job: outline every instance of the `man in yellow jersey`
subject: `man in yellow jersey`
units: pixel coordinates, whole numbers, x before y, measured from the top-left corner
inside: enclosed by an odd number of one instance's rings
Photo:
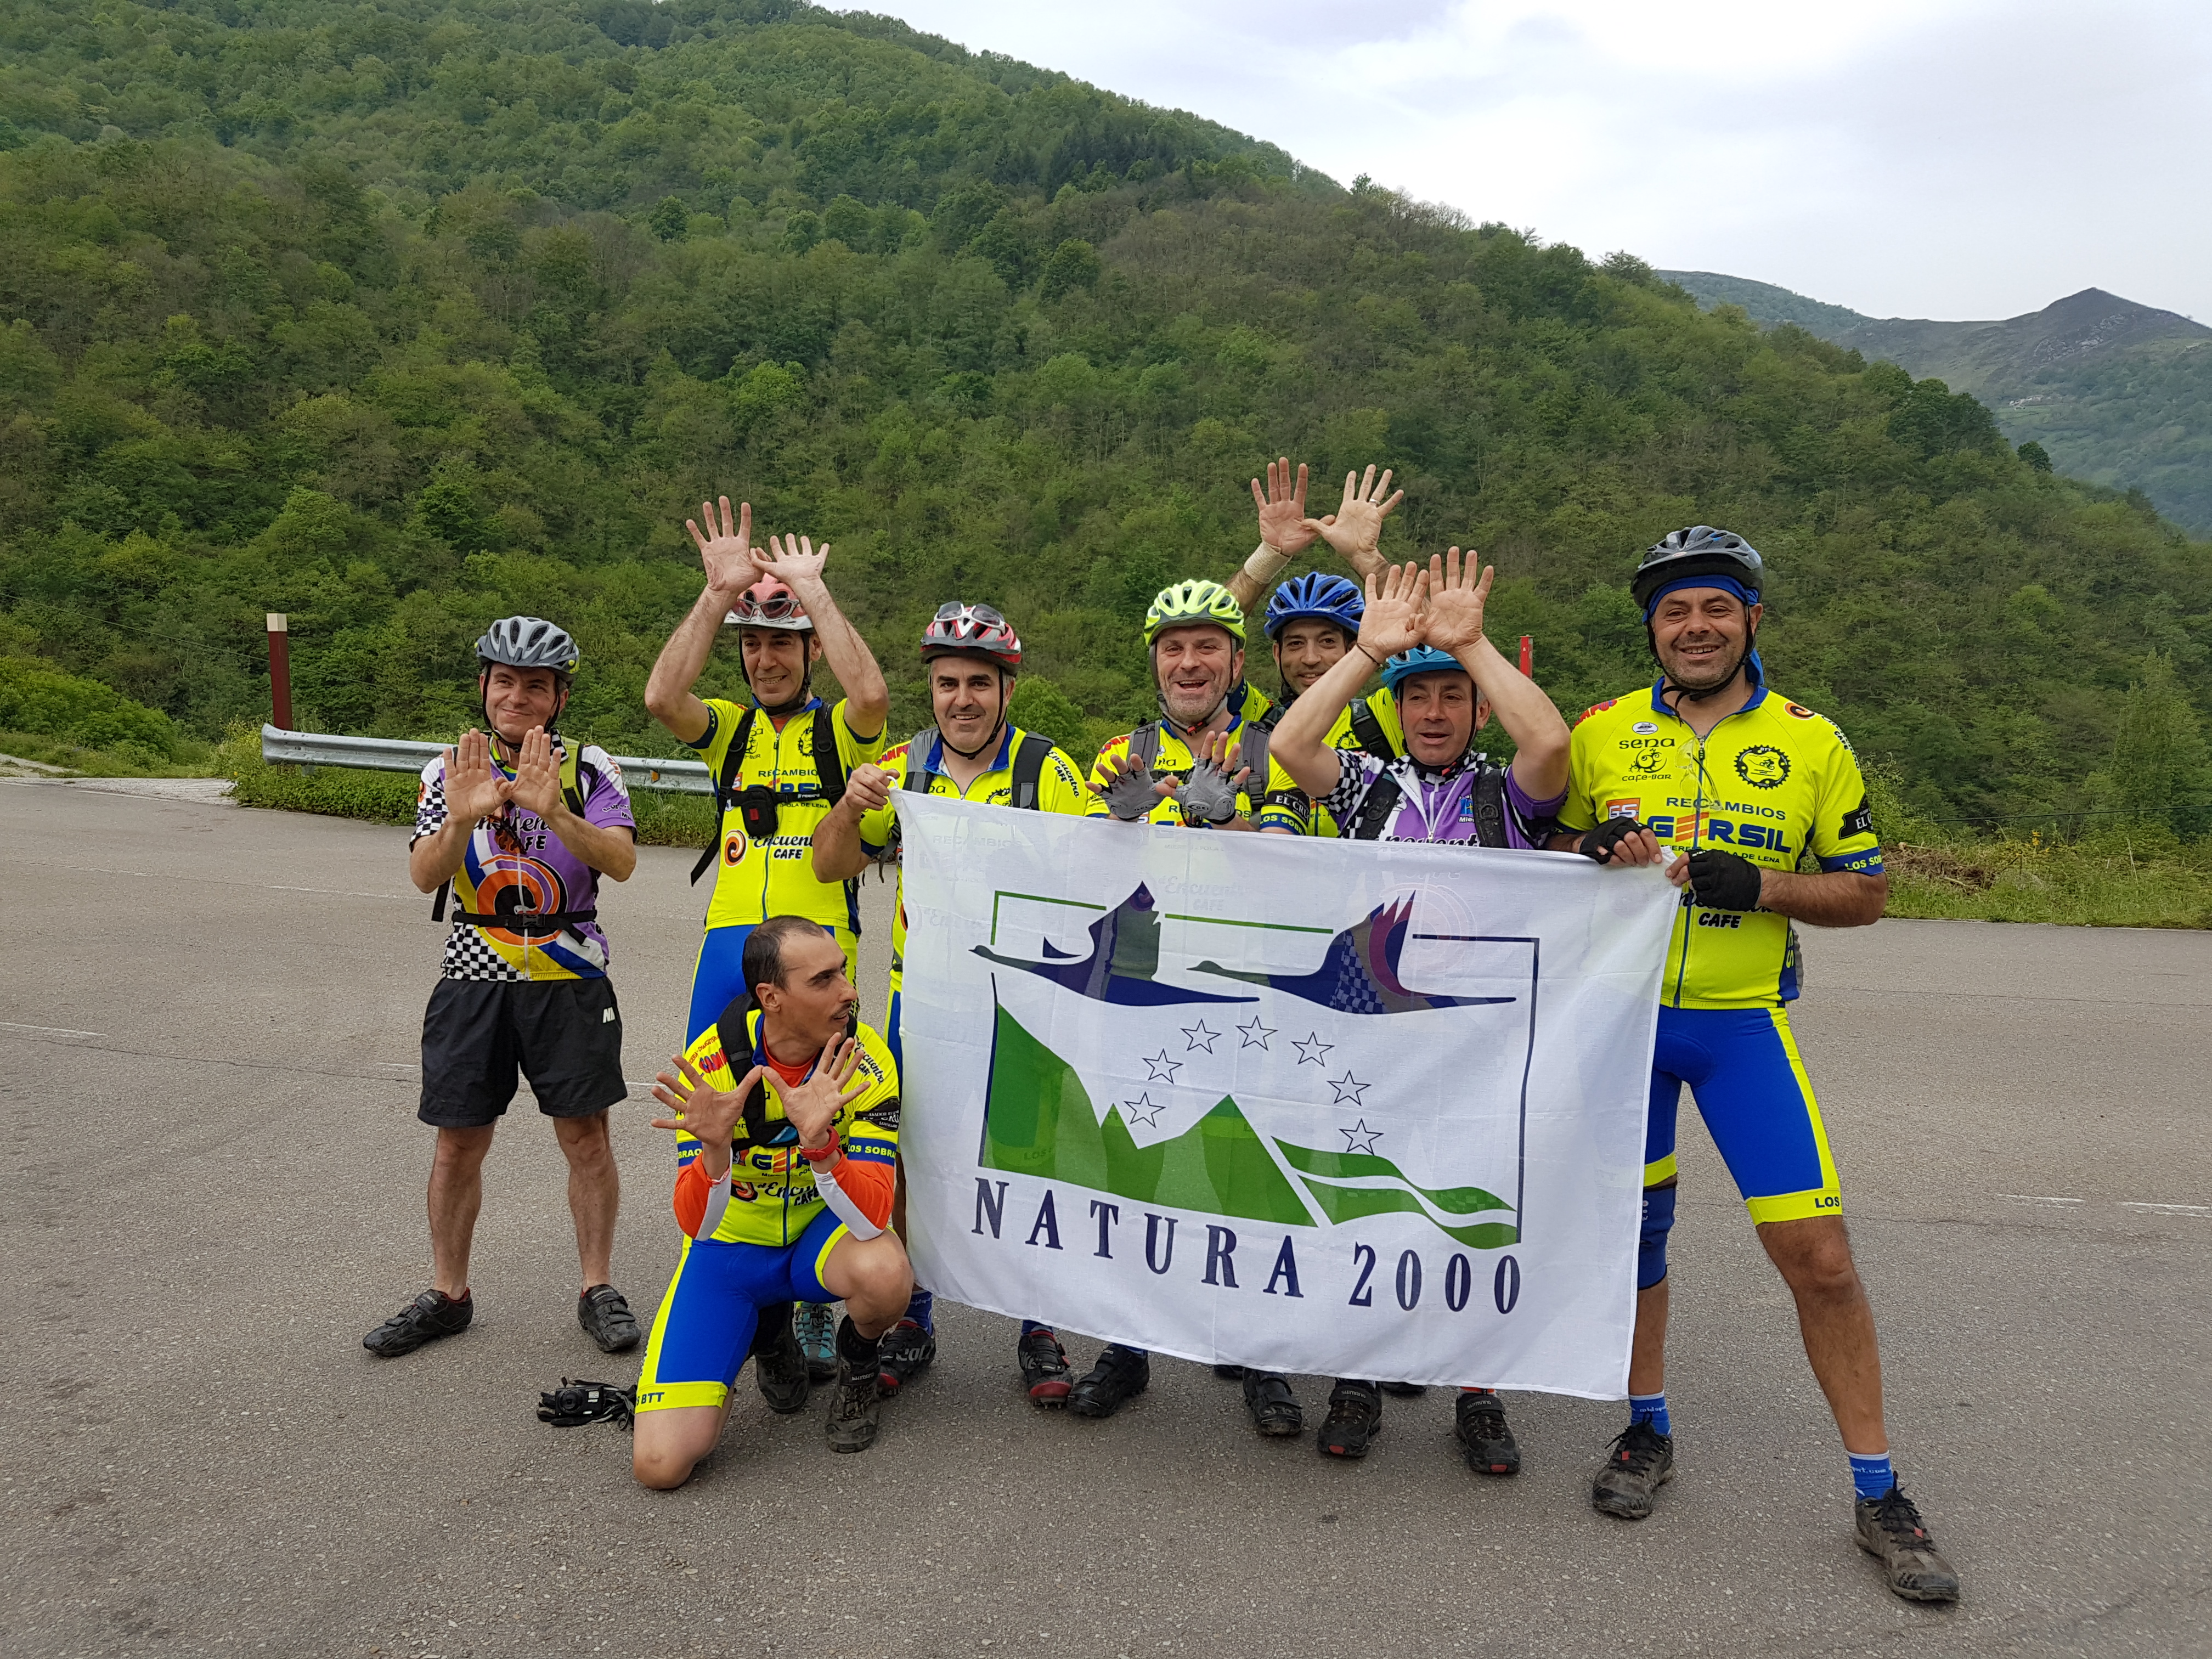
[[[1285,697],[1262,718],[1272,731],[1294,702],[1352,652],[1365,602],[1360,588],[1340,576],[1313,573],[1281,583],[1269,600],[1265,622]],[[1387,766],[1404,753],[1405,743],[1398,697],[1387,687],[1354,699],[1339,712],[1326,737],[1328,746],[1341,750],[1359,750]],[[1267,786],[1257,821],[1265,833],[1338,836],[1340,830],[1334,817],[1303,792],[1272,754]]]
[[[1390,492],[1391,471],[1370,465],[1363,475],[1347,472],[1339,510],[1316,520],[1306,517],[1308,467],[1298,465],[1293,488],[1291,465],[1285,457],[1268,465],[1266,490],[1256,478],[1249,483],[1259,520],[1260,543],[1225,586],[1248,617],[1258,605],[1261,597],[1295,556],[1323,539],[1351,566],[1359,582],[1383,569],[1378,545],[1382,520],[1401,503],[1405,491]],[[1231,712],[1249,720],[1264,721],[1276,705],[1267,694],[1241,680],[1230,696]],[[1297,692],[1286,670],[1283,687],[1286,699]],[[1304,678],[1308,684],[1327,668],[1323,663]],[[1276,652],[1279,671],[1285,667],[1283,653]],[[1273,641],[1277,630],[1271,626],[1267,630]]]
[[[676,738],[696,750],[716,780],[721,816],[716,841],[694,872],[695,882],[710,862],[717,866],[686,1024],[687,1040],[697,1037],[743,988],[741,965],[746,933],[771,914],[802,915],[832,930],[857,971],[857,899],[845,884],[817,880],[810,860],[811,835],[839,799],[854,769],[880,756],[889,706],[888,686],[868,647],[836,606],[823,578],[830,545],[817,550],[805,537],[771,538],[765,551],[750,542],[750,504],[741,504],[734,523],[726,496],[686,526],[699,549],[708,580],[701,597],[661,652],[647,685],[647,708]],[[738,629],[743,674],[755,706],[697,697],[692,691],[726,621]],[[846,696],[834,708],[810,692],[810,672],[825,658]]]
[[[1798,989],[1797,922],[1828,927],[1870,925],[1882,915],[1888,891],[1861,771],[1842,732],[1825,717],[1769,691],[1756,649],[1764,564],[1756,551],[1735,534],[1701,525],[1672,533],[1646,553],[1632,585],[1662,674],[1655,685],[1588,710],[1572,733],[1570,790],[1553,846],[1606,861],[1652,862],[1675,848],[1670,875],[1684,891],[1662,983],[1649,1127],[1637,1322],[1630,1371],[1631,1419],[1593,1483],[1598,1510],[1629,1520],[1648,1516],[1674,1463],[1662,1368],[1669,1294],[1665,1247],[1675,1206],[1674,1128],[1680,1088],[1686,1082],[1794,1299],[1808,1355],[1833,1413],[1852,1468],[1857,1542],[1881,1560],[1890,1588],[1907,1600],[1953,1601],[1960,1584],[1896,1481],[1887,1450],[1875,1327],[1843,1223],[1839,1182],[1814,1095],[1785,1012]],[[1798,872],[1808,855],[1819,872]]]
[[[636,864],[633,817],[619,769],[602,750],[558,735],[581,653],[568,633],[544,619],[520,616],[495,621],[477,642],[480,700],[489,734],[472,730],[423,768],[410,859],[410,876],[422,891],[440,893],[433,916],[443,915],[448,883],[457,909],[423,1025],[420,1118],[438,1131],[428,1192],[434,1284],[362,1340],[365,1348],[390,1358],[468,1328],[474,1309],[468,1275],[485,1157],[524,1073],[542,1113],[551,1118],[569,1170],[568,1196],[583,1274],[577,1319],[605,1352],[634,1347],[641,1334],[623,1297],[608,1283],[620,1188],[606,1115],[628,1095],[621,1060],[622,1029],[607,939],[595,915],[599,877],[626,881]]]
[[[812,866],[817,880],[834,883],[859,874],[870,862],[894,856],[897,837],[893,792],[902,788],[1021,809],[1084,815],[1091,798],[1072,760],[1049,740],[1012,726],[1007,711],[1022,654],[1021,641],[1002,616],[991,607],[951,601],[941,607],[925,630],[921,649],[929,682],[934,724],[853,775],[844,798],[815,831]],[[894,1394],[929,1364],[935,1356],[932,1292],[917,1285],[904,1316],[881,1341],[881,1388]],[[1029,1396],[1042,1407],[1064,1406],[1069,1391],[1067,1361],[1052,1328],[1024,1320],[1016,1356]],[[887,1036],[892,1054],[902,1066],[902,999],[906,921],[902,882],[894,926]],[[896,1224],[903,1231],[905,1192],[902,1182]]]
[[[687,1241],[653,1324],[637,1388],[634,1470],[641,1484],[661,1490],[680,1486],[720,1439],[735,1381],[763,1321],[785,1321],[793,1299],[819,1306],[842,1299],[848,1310],[837,1333],[838,1384],[825,1428],[833,1451],[858,1452],[872,1444],[878,1431],[878,1340],[908,1299],[912,1275],[902,1245],[890,1226],[899,1112],[897,1068],[878,1033],[856,1020],[859,997],[834,936],[810,919],[776,915],[749,933],[741,970],[750,982],[656,1082],[653,1095],[671,1113],[653,1126],[676,1131],[680,1166],[673,1206]],[[802,1369],[791,1399],[771,1402],[785,1412],[804,1407],[806,1378]]]

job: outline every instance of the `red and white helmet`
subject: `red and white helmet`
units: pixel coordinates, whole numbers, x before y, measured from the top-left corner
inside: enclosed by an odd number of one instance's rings
[[[1010,671],[1018,667],[1023,653],[1020,640],[1001,614],[989,606],[952,601],[941,606],[924,632],[921,653],[925,663],[941,655],[964,653],[988,656]]]
[[[812,625],[796,595],[784,581],[773,576],[764,576],[742,592],[726,618],[726,625],[794,631],[811,631]]]

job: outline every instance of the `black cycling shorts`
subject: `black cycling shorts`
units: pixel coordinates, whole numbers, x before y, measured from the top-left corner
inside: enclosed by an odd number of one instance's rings
[[[555,1117],[581,1117],[602,1112],[628,1097],[621,1064],[622,1028],[614,987],[603,977],[528,981],[441,980],[429,998],[422,1032],[422,1081],[418,1117],[432,1126],[459,1128],[488,1126],[505,1113],[518,1088],[518,1071],[528,1078],[542,1113]]]

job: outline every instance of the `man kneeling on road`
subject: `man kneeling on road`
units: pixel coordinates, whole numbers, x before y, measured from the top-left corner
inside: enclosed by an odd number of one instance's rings
[[[523,617],[496,621],[477,643],[480,698],[490,738],[473,730],[423,769],[409,872],[421,891],[451,890],[458,909],[424,1020],[420,1118],[438,1130],[428,1194],[434,1285],[362,1340],[369,1352],[390,1358],[469,1328],[474,1313],[468,1274],[485,1157],[523,1072],[544,1114],[550,1117],[569,1168],[568,1196],[582,1270],[577,1319],[604,1352],[634,1347],[641,1334],[624,1298],[608,1283],[620,1184],[606,1125],[608,1109],[628,1097],[621,1061],[622,1025],[595,905],[599,876],[627,880],[637,860],[631,810],[618,769],[599,747],[563,742],[556,729],[580,655],[567,632],[542,619]]]
[[[656,1084],[654,1097],[672,1111],[653,1126],[676,1131],[681,1165],[673,1205],[687,1240],[655,1322],[638,1389],[633,1469],[641,1483],[659,1490],[680,1486],[718,1441],[762,1311],[796,1301],[846,1304],[837,1334],[838,1382],[826,1429],[832,1450],[856,1453],[872,1444],[878,1431],[878,1339],[904,1312],[913,1285],[911,1266],[890,1225],[899,1108],[896,1066],[879,1035],[856,1019],[858,999],[840,942],[817,921],[781,915],[754,927],[743,948],[744,990]],[[807,1396],[808,1371],[786,1324],[763,1364],[781,1363],[776,1410],[801,1410]]]

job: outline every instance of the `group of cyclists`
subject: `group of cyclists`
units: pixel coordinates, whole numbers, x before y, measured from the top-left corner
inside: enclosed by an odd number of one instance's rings
[[[678,1156],[674,1209],[686,1240],[648,1335],[608,1278],[618,1184],[606,1123],[628,1087],[596,883],[635,869],[634,827],[620,771],[602,750],[559,734],[580,653],[563,629],[536,617],[503,619],[477,642],[483,725],[424,768],[410,867],[417,887],[459,906],[424,1023],[422,1118],[438,1130],[428,1193],[434,1284],[363,1340],[375,1354],[397,1357],[470,1324],[469,1259],[485,1152],[523,1073],[566,1153],[581,1273],[578,1322],[605,1352],[646,1346],[634,1398],[635,1476],[655,1489],[680,1486],[718,1442],[746,1360],[769,1406],[793,1413],[828,1382],[831,1448],[862,1451],[879,1433],[882,1402],[915,1383],[938,1350],[932,1299],[905,1254],[898,1141],[905,906],[896,907],[890,997],[880,1029],[859,1018],[857,877],[897,857],[900,791],[1129,823],[1579,854],[1610,867],[1662,864],[1681,896],[1663,975],[1650,1105],[1628,1419],[1593,1475],[1594,1506],[1626,1521],[1649,1516],[1675,1464],[1664,1376],[1679,1095],[1687,1084],[1796,1307],[1804,1345],[1850,1459],[1856,1540],[1906,1599],[1952,1601],[1959,1585],[1890,1465],[1875,1326],[1843,1223],[1839,1181],[1786,1007],[1797,993],[1797,924],[1863,926],[1883,914],[1887,888],[1857,762],[1832,721],[1769,690],[1757,648],[1765,564],[1742,538],[1702,524],[1674,532],[1644,554],[1632,575],[1658,678],[1568,722],[1483,632],[1493,572],[1460,550],[1396,566],[1379,553],[1382,526],[1401,500],[1387,471],[1349,475],[1336,512],[1309,517],[1307,468],[1277,461],[1253,484],[1260,543],[1227,583],[1188,578],[1160,591],[1143,622],[1159,714],[1104,744],[1087,776],[1062,749],[1009,718],[1024,650],[1014,624],[992,606],[948,595],[918,641],[933,722],[892,743],[885,676],[827,585],[828,548],[798,536],[753,540],[750,506],[721,498],[689,523],[706,581],[651,672],[647,707],[713,774],[720,828],[693,876],[715,872],[686,1020],[686,1047],[653,1087]],[[1023,1320],[1013,1362],[1036,1406],[1105,1419],[1147,1388],[1149,1356],[1114,1342],[1079,1376],[1052,1328]],[[1382,1429],[1383,1395],[1423,1392],[1386,1378],[1335,1378],[1316,1442],[1325,1456],[1362,1458]],[[1470,1387],[1455,1402],[1458,1451],[1478,1474],[1511,1477],[1522,1455],[1498,1395]],[[1300,1436],[1305,1415],[1287,1376],[1227,1364],[1261,1435]],[[748,702],[699,697],[693,690],[722,637],[733,635]],[[1277,696],[1247,673],[1255,619],[1274,666]],[[1352,572],[1284,574],[1322,543]],[[1480,746],[1493,715],[1514,745],[1504,766]],[[811,689],[824,661],[844,694],[832,705]]]

